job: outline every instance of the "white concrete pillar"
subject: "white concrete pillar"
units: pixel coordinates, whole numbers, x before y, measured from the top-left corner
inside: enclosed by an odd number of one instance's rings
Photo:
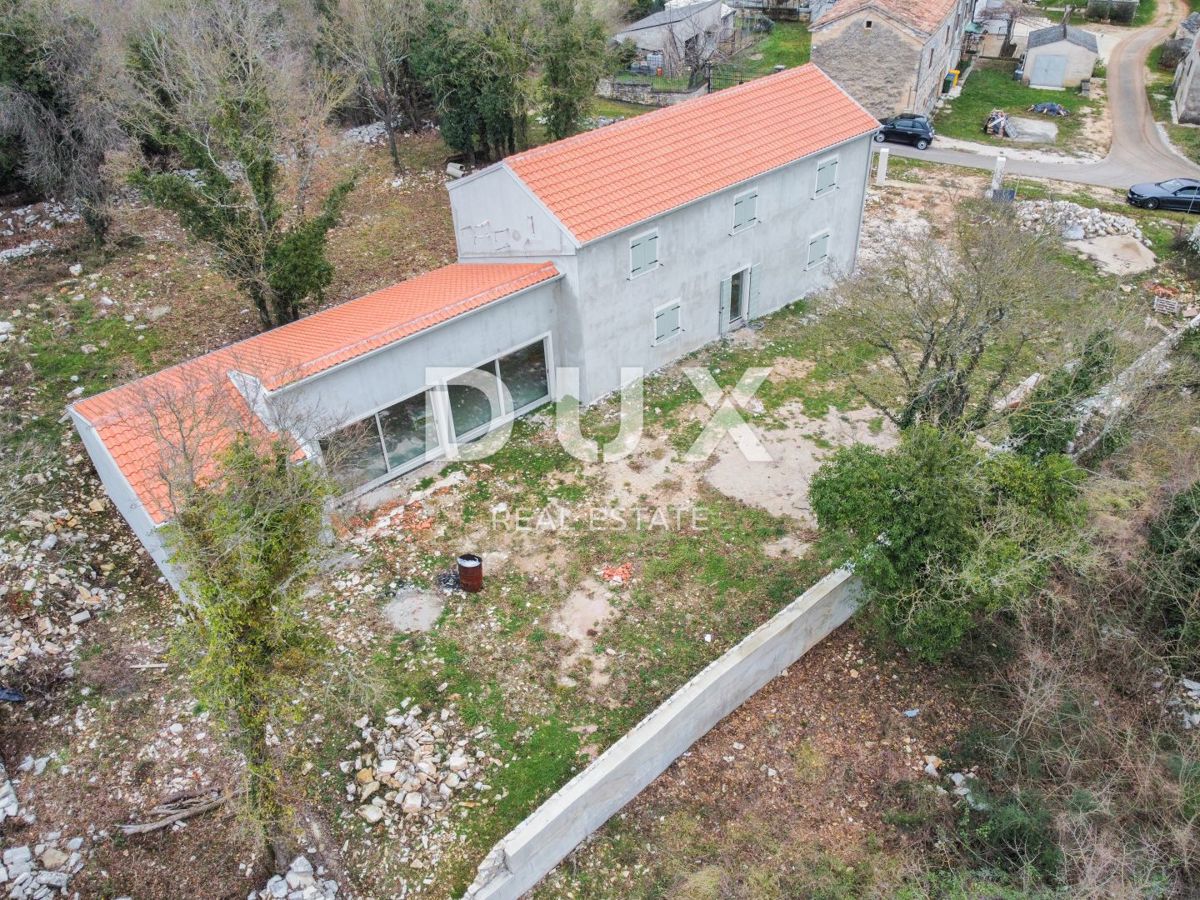
[[[991,185],[991,192],[990,196],[994,199],[998,197],[1003,185],[1003,179],[1006,163],[1006,158],[1002,153],[996,156]]]
[[[887,176],[889,157],[889,149],[883,148],[878,152],[878,157],[876,173],[876,184],[880,186],[885,184]]]

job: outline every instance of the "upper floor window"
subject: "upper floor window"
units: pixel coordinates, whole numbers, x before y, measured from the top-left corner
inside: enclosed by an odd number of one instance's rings
[[[734,216],[733,231],[736,232],[757,223],[757,191],[750,191],[734,198]]]
[[[837,179],[838,159],[835,157],[819,162],[817,169],[815,195],[819,196],[837,188]]]
[[[630,276],[635,277],[652,270],[658,266],[658,254],[657,250],[658,238],[657,231],[638,236],[630,241]]]

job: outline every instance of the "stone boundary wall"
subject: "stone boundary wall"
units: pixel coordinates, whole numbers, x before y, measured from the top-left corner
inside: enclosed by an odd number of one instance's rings
[[[620,82],[610,78],[601,78],[594,93],[601,98],[648,106],[661,107],[670,106],[702,96],[708,92],[707,84],[703,84],[691,91],[667,91],[655,90],[649,82],[636,82],[632,83]]]
[[[703,670],[596,759],[501,840],[487,855],[465,896],[474,900],[517,900],[578,845],[644,789],[699,738],[848,619],[857,608],[862,584],[845,568],[827,576]]]

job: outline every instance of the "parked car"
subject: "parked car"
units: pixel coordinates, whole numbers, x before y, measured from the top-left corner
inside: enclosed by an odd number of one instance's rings
[[[913,114],[903,114],[883,120],[881,129],[876,133],[874,140],[878,142],[890,141],[908,143],[920,150],[925,150],[934,139],[935,131],[929,119],[925,116]]]
[[[1185,178],[1177,178],[1155,183],[1136,184],[1129,189],[1126,200],[1129,204],[1147,209],[1179,210],[1200,213],[1200,180]]]

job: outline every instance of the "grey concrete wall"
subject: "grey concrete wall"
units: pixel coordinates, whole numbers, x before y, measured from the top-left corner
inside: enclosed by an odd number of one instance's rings
[[[556,328],[557,298],[562,279],[536,286],[369,354],[269,395],[267,401],[283,423],[312,423],[321,433],[359,420],[425,388],[426,367],[469,367],[525,344]],[[551,353],[556,353],[552,338]]]
[[[846,570],[838,570],[808,590],[794,602],[706,668],[575,777],[497,844],[486,858],[466,896],[478,900],[515,900],[531,888],[575,847],[637,795],[693,743],[846,620],[855,612],[861,588],[858,581]]]
[[[566,295],[573,295],[582,335],[582,400],[589,403],[619,388],[621,366],[654,371],[719,337],[720,283],[740,268],[755,268],[759,295],[751,317],[775,311],[828,285],[835,274],[851,271],[856,253],[871,152],[869,135],[801,160],[589,244],[577,251],[577,270],[566,273]],[[657,229],[660,267],[631,280],[629,273],[629,239]],[[655,308],[679,300],[683,332],[664,344],[654,346],[653,320]],[[732,235],[734,197],[751,189],[756,190],[758,224]],[[814,198],[817,164],[833,155],[839,157],[838,189]],[[809,238],[827,228],[831,233],[829,265],[806,269]]]
[[[170,562],[171,553],[166,545],[162,529],[154,523],[92,426],[72,409],[68,411],[110,499],[174,589],[178,591],[182,582],[182,572]]]
[[[562,227],[505,166],[497,164],[465,178],[448,183],[459,261],[503,255],[515,259],[529,258],[540,259],[574,252],[575,243]]]

